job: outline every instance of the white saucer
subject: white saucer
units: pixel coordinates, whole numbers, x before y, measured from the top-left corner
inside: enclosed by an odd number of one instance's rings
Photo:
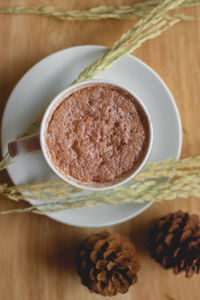
[[[40,61],[23,76],[14,89],[9,98],[4,114],[2,122],[2,145],[4,155],[7,150],[7,145],[9,141],[14,140],[16,136],[24,130],[31,120],[35,118],[42,108],[59,92],[70,84],[84,68],[104,53],[106,48],[98,46],[80,46],[63,50],[53,54]],[[125,86],[134,91],[145,104],[151,116],[154,130],[154,139],[151,153],[148,161],[151,162],[171,158],[179,159],[182,141],[182,132],[180,119],[178,110],[173,97],[165,84],[159,76],[149,67],[138,59],[130,55],[126,55],[111,68],[101,74],[97,77],[111,80]],[[107,205],[90,208],[91,207],[62,211],[58,213],[46,214],[51,218],[60,222],[77,226],[90,227],[96,227],[113,225],[127,220],[139,214],[149,207],[152,203],[147,203],[142,205],[130,204],[124,204],[116,206],[111,206]],[[16,162],[8,168],[8,172],[13,182],[17,185],[22,184],[35,183],[55,176],[47,165],[41,153],[36,153],[16,158]]]

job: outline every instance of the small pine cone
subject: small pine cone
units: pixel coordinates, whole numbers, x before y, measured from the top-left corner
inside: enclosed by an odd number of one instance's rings
[[[90,291],[106,296],[112,296],[121,293],[126,293],[131,285],[135,284],[137,280],[137,275],[136,275],[140,268],[139,262],[134,245],[130,241],[129,239],[117,233],[111,234],[107,231],[103,231],[103,232],[89,236],[81,246],[78,255],[77,264],[79,273],[82,279],[82,283],[88,287]]]
[[[166,269],[173,268],[175,274],[179,274],[182,270],[186,272],[186,277],[191,277],[195,273],[200,274],[200,218],[196,215],[189,215],[188,213],[184,213],[180,211],[175,212],[177,213],[171,213],[166,216],[162,218],[158,221],[154,230],[152,231],[150,241],[150,248],[152,256]]]

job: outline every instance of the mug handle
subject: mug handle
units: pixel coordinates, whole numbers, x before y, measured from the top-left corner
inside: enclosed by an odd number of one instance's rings
[[[37,150],[41,150],[40,141],[40,136],[41,135],[38,134],[34,135],[26,137],[13,141],[8,144],[8,151],[11,157],[15,157],[21,154],[24,154],[32,152]]]

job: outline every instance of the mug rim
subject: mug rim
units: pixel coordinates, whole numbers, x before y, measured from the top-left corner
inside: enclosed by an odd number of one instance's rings
[[[105,79],[92,79],[90,80],[86,80],[72,85],[63,90],[57,94],[49,104],[46,109],[41,122],[40,131],[40,143],[42,152],[45,159],[47,163],[53,172],[59,177],[67,183],[77,188],[85,190],[96,191],[100,191],[112,189],[121,186],[127,182],[139,173],[139,172],[145,164],[148,158],[151,151],[153,140],[153,128],[151,118],[149,113],[146,107],[138,95],[133,92],[128,88],[121,85],[113,81]],[[123,178],[117,182],[112,184],[112,182],[105,186],[101,187],[89,186],[80,184],[76,182],[76,179],[71,176],[69,176],[72,180],[69,179],[57,170],[53,163],[51,162],[50,158],[47,153],[47,149],[45,141],[45,134],[46,128],[48,124],[48,118],[50,119],[54,112],[60,103],[61,104],[66,98],[67,94],[70,94],[75,88],[75,90],[83,85],[96,84],[102,83],[109,84],[118,87],[127,92],[138,102],[142,109],[148,121],[149,133],[149,137],[148,144],[145,155],[142,160],[137,167],[137,168],[132,171],[127,177]]]

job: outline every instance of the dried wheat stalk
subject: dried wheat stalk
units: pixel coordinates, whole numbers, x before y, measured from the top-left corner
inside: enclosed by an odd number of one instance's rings
[[[76,20],[80,21],[89,20],[114,19],[126,19],[145,18],[146,14],[162,2],[161,0],[151,0],[140,3],[136,3],[132,5],[121,6],[117,7],[112,7],[102,6],[91,8],[87,10],[63,10],[59,11],[52,7],[25,7],[3,8],[0,9],[0,13],[9,14],[29,14],[49,16],[64,20],[72,21]],[[185,7],[192,7],[200,5],[200,0],[186,0],[178,6],[178,8]],[[189,19],[186,15],[182,14],[178,17],[184,20],[194,20],[195,18],[191,16]]]
[[[0,185],[0,193],[13,201],[19,201],[21,200],[28,201],[28,199],[35,200],[35,204],[31,207],[20,209],[14,209],[6,211],[0,211],[0,214],[5,214],[19,212],[30,212],[30,211],[39,213],[50,212],[57,212],[65,209],[78,208],[85,206],[93,206],[107,204],[116,205],[120,203],[142,203],[151,201],[158,202],[165,200],[171,200],[177,198],[187,198],[191,196],[200,197],[200,156],[195,157],[190,157],[177,161],[170,159],[165,161],[153,163],[146,166],[143,169],[135,178],[125,185],[111,190],[100,192],[84,191],[76,188],[60,180],[50,180],[35,184],[20,186],[15,186],[9,187],[5,184]]]

